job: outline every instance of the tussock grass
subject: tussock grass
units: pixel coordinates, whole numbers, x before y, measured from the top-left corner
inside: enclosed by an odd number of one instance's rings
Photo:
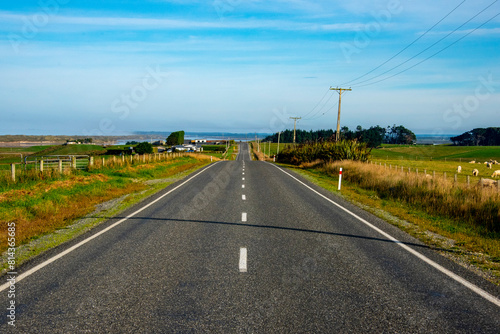
[[[320,169],[330,176],[338,176],[339,167],[344,167],[343,176],[345,180],[356,184],[364,189],[373,191],[382,199],[388,198],[404,202],[420,209],[429,214],[448,217],[471,226],[482,234],[487,234],[491,233],[500,234],[500,196],[496,188],[490,187],[483,188],[478,185],[467,186],[462,184],[456,184],[450,180],[445,180],[440,177],[430,178],[422,173],[418,175],[389,169],[371,164],[349,161],[344,161],[323,164]]]

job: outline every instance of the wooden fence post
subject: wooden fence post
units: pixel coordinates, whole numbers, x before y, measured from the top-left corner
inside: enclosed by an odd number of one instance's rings
[[[106,158],[102,157],[102,167],[106,166],[105,165],[105,159]]]
[[[71,157],[72,164],[72,168],[75,169],[77,168],[76,161],[76,157],[74,156]]]
[[[470,187],[470,177],[468,174],[466,177],[467,187]]]
[[[89,165],[92,166],[94,165],[94,157],[92,156],[90,157],[89,158]]]
[[[13,182],[17,181],[16,180],[16,171],[15,164],[11,164],[11,177]]]
[[[43,160],[40,160],[40,172],[43,172],[44,170],[44,164]]]
[[[62,173],[63,171],[62,161],[60,158],[58,161],[58,169],[59,173]]]

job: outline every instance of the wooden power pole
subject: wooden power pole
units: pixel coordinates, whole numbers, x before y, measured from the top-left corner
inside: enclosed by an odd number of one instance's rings
[[[338,91],[339,95],[338,112],[337,126],[336,135],[336,140],[337,142],[340,138],[340,123],[341,105],[341,100],[342,92],[345,91],[352,91],[352,89],[351,88],[347,89],[343,88],[334,88],[330,87],[330,90],[334,90]]]
[[[296,124],[297,120],[301,119],[301,117],[291,117],[289,118],[294,120],[294,132],[293,143],[295,146],[296,138]]]

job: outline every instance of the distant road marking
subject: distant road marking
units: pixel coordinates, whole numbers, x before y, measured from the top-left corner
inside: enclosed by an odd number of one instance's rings
[[[247,213],[243,212],[242,215],[242,219],[241,217],[242,222],[247,222]]]
[[[242,195],[242,200],[246,200],[246,195]]]
[[[243,183],[242,188],[245,188],[245,185]]]
[[[468,288],[485,299],[500,307],[500,299],[499,299],[458,275],[447,269],[418,252],[367,221],[315,190],[289,173],[273,164],[268,163],[295,180],[310,190],[328,201],[344,211],[393,242],[415,256],[454,280]]]
[[[220,162],[217,162],[211,165],[210,165],[177,186],[166,193],[162,195],[155,200],[146,205],[122,219],[102,230],[73,246],[60,253],[38,265],[23,273],[16,277],[16,283],[27,277],[46,266],[85,244],[110,230],[115,227],[131,218],[159,201],[171,193],[184,185],[199,175]],[[10,287],[10,282],[0,285],[0,292]]]
[[[245,179],[243,176],[242,180],[244,181]]]
[[[240,250],[239,267],[239,271],[242,272],[247,272],[247,248],[243,247],[241,247]]]

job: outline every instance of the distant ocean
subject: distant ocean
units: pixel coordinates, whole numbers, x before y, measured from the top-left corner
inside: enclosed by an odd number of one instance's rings
[[[196,139],[217,140],[231,139],[237,141],[248,141],[255,140],[255,138],[261,139],[272,134],[264,133],[249,133],[245,134],[239,133],[204,132],[203,132],[185,132],[185,139],[196,140]],[[144,132],[136,132],[137,138],[133,139],[131,135],[124,139],[118,138],[115,143],[119,145],[124,145],[128,141],[135,141],[139,142],[144,141],[150,141],[165,140],[170,133],[168,132],[154,132],[150,133]],[[417,134],[417,144],[428,145],[451,144],[452,142],[450,138],[457,135],[451,134]]]
[[[457,135],[449,134],[442,134],[438,135],[432,134],[416,134],[417,140],[417,144],[429,145],[436,144],[436,145],[443,144],[450,144],[453,142],[449,139]]]
[[[271,133],[249,133],[245,134],[239,133],[206,132],[205,132],[185,132],[185,140],[195,140],[199,139],[214,140],[222,140],[229,139],[237,141],[249,141],[257,139],[261,139],[267,137]],[[123,145],[130,141],[135,141],[139,142],[146,141],[152,141],[165,140],[171,132],[135,132],[138,138],[131,138],[133,137],[128,135],[126,139],[118,138],[114,143],[118,145]]]

